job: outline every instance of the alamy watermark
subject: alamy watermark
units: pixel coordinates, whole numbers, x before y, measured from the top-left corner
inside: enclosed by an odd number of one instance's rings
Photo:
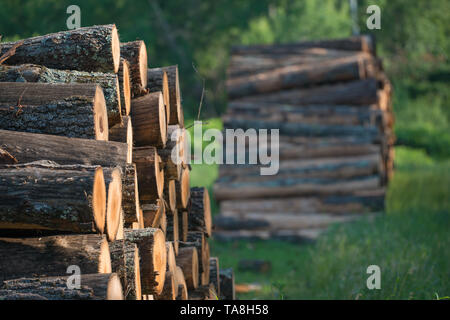
[[[66,19],[66,25],[69,30],[74,29],[80,28],[81,26],[81,10],[79,6],[77,5],[71,5],[67,7],[66,12],[66,13],[71,15]]]
[[[377,289],[381,289],[381,270],[379,266],[377,265],[371,265],[367,267],[366,273],[371,275],[367,278],[366,285],[369,290]]]

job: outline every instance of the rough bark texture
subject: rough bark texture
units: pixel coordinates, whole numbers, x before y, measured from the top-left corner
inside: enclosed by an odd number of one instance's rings
[[[112,73],[89,72],[72,70],[64,70],[50,69],[43,66],[29,64],[16,66],[0,66],[0,82],[29,82],[48,83],[52,84],[59,83],[74,83],[97,84],[102,88],[104,95],[108,116],[108,123],[110,127],[120,122],[121,107],[119,83],[117,75]]]
[[[162,68],[152,68],[147,70],[147,88],[150,93],[159,91],[162,92],[163,96],[166,113],[166,120],[168,124],[170,121],[170,103],[169,86],[167,74]]]
[[[104,236],[95,234],[83,235],[65,235],[34,238],[0,238],[0,255],[5,258],[0,260],[0,281],[24,277],[47,276],[54,276],[66,274],[68,267],[72,265],[76,265],[80,267],[81,274],[100,273],[112,273],[108,244]]]
[[[196,247],[192,246],[190,247],[184,247],[180,248],[177,258],[177,265],[180,266],[183,271],[188,289],[193,289],[197,288],[199,281],[199,270],[198,253]]]
[[[15,65],[28,63],[32,63],[45,66],[51,68],[86,71],[117,72],[119,67],[120,52],[118,36],[116,26],[112,25],[95,26],[76,29],[25,39],[23,44],[17,48],[15,54],[5,62],[10,65]],[[1,44],[0,51],[0,56],[10,49],[16,42],[9,42]]]
[[[0,146],[7,151],[20,163],[24,163],[42,160],[50,160],[62,165],[76,164],[109,166],[123,166],[132,161],[128,156],[128,147],[125,143],[102,141],[89,139],[71,138],[52,135],[39,134],[4,130],[0,130]]]
[[[229,269],[220,269],[219,275],[220,279],[220,287],[221,297],[220,295],[221,300],[235,300],[235,288],[234,273],[232,268],[227,268]]]
[[[191,188],[190,195],[190,201],[188,219],[188,227],[189,231],[197,231],[204,232],[206,236],[210,237],[212,233],[212,223],[209,194],[207,189],[203,187],[195,187]]]
[[[176,255],[178,255],[179,243],[179,230],[178,215],[177,211],[175,211],[165,215],[167,219],[166,236],[167,240],[172,241],[173,241],[173,245],[174,249]]]
[[[210,260],[210,265],[209,282],[214,285],[215,290],[218,296],[220,297],[220,283],[219,258],[217,257],[211,257]]]
[[[128,300],[141,300],[142,294],[141,289],[140,266],[140,259],[137,244],[125,240],[117,240],[110,243],[110,248],[112,269],[120,278],[124,293],[125,298]]]
[[[137,172],[139,189],[139,199],[141,204],[152,204],[162,197],[164,185],[164,173],[160,168],[160,164],[161,160],[154,147],[133,148],[133,163],[135,163]]]
[[[81,274],[80,281],[80,289],[68,289],[69,276],[63,276],[43,278],[24,278],[5,281],[0,288],[0,300],[123,300],[123,295],[122,288],[119,277],[114,273],[109,273],[105,274]]]
[[[184,117],[181,102],[180,90],[179,83],[178,68],[179,67],[176,65],[165,67],[161,68],[167,73],[169,88],[170,113],[168,125],[175,125],[177,124],[184,128]]]
[[[180,248],[188,247],[192,247],[192,246],[196,247],[198,254],[199,270],[199,274],[201,274],[205,269],[206,271],[206,267],[209,263],[209,261],[207,263],[206,258],[209,260],[209,256],[209,252],[207,252],[206,244],[207,242],[202,232],[188,232],[187,242],[180,242]]]
[[[102,91],[96,84],[55,84],[33,83],[0,83],[0,125],[1,129],[68,136],[73,137],[103,140],[108,140],[108,124],[105,103]]]
[[[176,298],[176,291],[175,287],[176,285],[175,280],[175,276],[169,271],[167,272],[166,273],[165,280],[163,289],[161,293],[155,297],[157,301],[158,300],[175,300]]]
[[[147,52],[144,41],[138,40],[139,41],[134,41],[120,44],[120,53],[121,57],[127,60],[129,64],[130,69],[131,81],[131,86],[132,96],[138,96],[142,94],[145,89],[147,85]]]
[[[165,148],[158,149],[158,154],[160,155],[162,162],[165,175],[165,179],[170,180],[179,180],[181,175],[182,166],[180,157],[179,156],[179,152],[180,145],[173,141],[168,140],[166,144]],[[175,162],[174,160],[175,157]]]
[[[93,166],[74,165],[70,166],[60,166],[55,163],[46,162],[44,163],[32,163],[21,165],[9,165],[0,169],[0,228],[15,229],[38,229],[84,233],[103,232],[105,223],[105,206],[106,192],[101,168]],[[96,189],[98,194],[93,193]]]
[[[177,300],[188,300],[188,291],[187,286],[183,272],[183,270],[178,266],[177,265],[175,276],[176,274],[175,280],[177,288]]]
[[[188,218],[188,212],[186,211],[179,210],[178,212],[177,210],[179,217],[179,237],[180,241],[186,242],[187,241],[188,225],[189,227]]]
[[[164,106],[162,92],[154,92],[131,100],[131,116],[133,128],[133,139],[136,146],[152,146],[164,148],[167,138],[165,111]]]
[[[189,299],[192,300],[217,300],[219,299],[212,284],[208,284],[210,285],[203,285],[198,287],[197,289],[189,291]]]
[[[205,246],[204,244],[202,255],[203,255],[202,260],[203,266],[203,270],[201,274],[201,278],[200,281],[201,285],[207,285],[211,282],[209,281],[210,265],[210,248],[209,243],[206,239],[205,242]]]
[[[139,200],[138,183],[136,171],[136,167],[133,163],[124,167],[124,173],[122,176],[122,207],[124,215],[124,221],[125,225],[129,226],[134,222],[139,222]]]

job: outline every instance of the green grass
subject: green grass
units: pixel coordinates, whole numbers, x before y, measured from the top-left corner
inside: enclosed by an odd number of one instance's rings
[[[450,161],[438,161],[431,158],[422,150],[396,147],[396,163],[397,169],[388,191],[386,214],[369,219],[364,218],[352,223],[332,226],[314,245],[299,245],[274,241],[220,243],[212,240],[212,255],[220,256],[220,267],[232,267],[236,270],[236,283],[258,283],[263,286],[260,292],[238,295],[242,299],[432,299],[447,297],[450,293],[450,233],[450,199],[448,195],[450,183]],[[267,274],[261,274],[239,271],[237,267],[239,259],[264,259],[272,262],[272,271]],[[367,290],[366,285],[367,276],[366,269],[372,263],[381,267],[381,290]],[[195,167],[192,173],[192,182],[198,184],[209,184],[212,180],[203,173],[206,167],[202,167],[197,173]],[[216,168],[211,167],[206,169],[216,174]]]

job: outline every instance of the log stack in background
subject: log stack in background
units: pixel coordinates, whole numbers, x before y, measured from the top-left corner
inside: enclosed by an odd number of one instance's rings
[[[211,235],[211,217],[208,191],[204,188],[189,188],[190,169],[184,156],[184,118],[182,109],[177,66],[148,69],[146,45],[143,41],[120,43],[116,25],[105,25],[60,32],[13,43],[0,43],[0,56],[15,46],[17,51],[0,66],[0,191],[0,253],[5,259],[0,259],[0,299],[188,299],[191,294],[197,299],[209,299],[218,295],[217,272],[213,272],[215,278],[210,281],[210,259],[208,239]],[[68,274],[74,272],[74,266],[80,267],[82,289],[71,289],[67,286]],[[177,157],[171,157],[173,148]]]
[[[215,221],[216,237],[225,239],[248,238],[280,238],[298,240],[314,238],[331,223],[350,220],[362,213],[383,211],[386,186],[393,173],[394,118],[391,101],[392,87],[383,70],[381,60],[376,56],[374,40],[366,35],[347,39],[307,42],[292,44],[233,47],[227,82],[229,102],[227,113],[223,117],[225,129],[279,129],[279,144],[258,145],[270,154],[271,148],[279,148],[279,172],[275,175],[260,176],[260,165],[222,165],[219,170],[219,178],[215,186],[215,198],[220,201],[221,214]],[[258,154],[257,146],[247,152]]]

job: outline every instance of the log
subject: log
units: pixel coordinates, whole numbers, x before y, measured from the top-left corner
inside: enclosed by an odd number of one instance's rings
[[[144,226],[145,228],[149,227],[156,228],[160,227],[161,222],[160,224],[161,217],[165,216],[165,206],[163,200],[159,199],[153,204],[146,204],[142,205],[143,216]],[[165,234],[165,229],[164,232]]]
[[[106,219],[105,232],[109,241],[114,241],[118,232],[119,228],[120,221],[120,217],[122,210],[122,170],[119,166],[115,168],[104,168],[104,175],[105,183],[107,187],[107,198]]]
[[[194,246],[190,246],[186,247],[181,247],[178,254],[177,259],[177,265],[180,266],[183,271],[187,286],[190,289],[197,289],[199,282],[199,265],[197,248]]]
[[[374,75],[375,67],[375,61],[369,56],[355,56],[348,57],[321,63],[320,65],[293,65],[282,67],[259,73],[236,78],[232,78],[227,81],[227,92],[230,99],[235,99],[246,96],[267,93],[282,90],[329,83],[364,79]]]
[[[169,84],[168,79],[167,72],[160,68],[152,68],[147,70],[147,88],[150,93],[159,91],[162,92],[166,113],[166,122],[169,123],[170,121],[170,105]]]
[[[0,149],[0,164],[13,164],[18,163],[18,160],[7,151],[1,148]]]
[[[124,222],[124,215],[123,208],[120,213],[119,226],[116,237],[116,240],[123,240],[125,236],[124,233],[124,227],[125,229]]]
[[[166,272],[165,280],[162,292],[158,295],[156,296],[156,300],[176,300],[176,289],[175,276],[169,271]]]
[[[117,124],[109,129],[109,141],[114,141],[124,143],[126,143],[128,147],[128,160],[130,164],[132,160],[133,137],[133,132],[131,118],[125,115],[122,119],[121,123]]]
[[[102,167],[77,165],[67,166],[60,166],[54,163],[44,163],[37,162],[20,165],[4,165],[0,170],[0,229],[36,229],[60,231],[67,231],[79,233],[101,233],[105,232],[106,202],[106,189]]]
[[[271,181],[262,182],[230,183],[216,183],[214,189],[215,199],[218,201],[236,199],[251,199],[268,197],[275,198],[283,198],[308,195],[333,195],[331,194],[341,195],[350,193],[360,190],[371,190],[380,188],[380,176],[376,175],[374,176],[366,176],[349,179],[325,179],[320,178],[292,179],[287,182],[284,178],[279,180],[275,178]]]
[[[210,260],[210,270],[209,277],[210,275],[209,282],[214,286],[215,292],[216,292],[218,297],[220,297],[220,283],[219,258],[217,257],[211,257]]]
[[[176,301],[177,300],[188,300],[188,291],[183,271],[179,266],[176,267],[175,278],[175,283],[177,287]]]
[[[188,232],[187,242],[180,242],[180,248],[189,247],[195,246],[198,253],[199,275],[204,272],[209,263],[209,246],[207,249],[207,242],[205,238],[204,233],[200,232]]]
[[[164,212],[161,216],[159,220],[159,226],[158,226],[163,232],[165,236],[167,233],[167,214],[165,210]]]
[[[124,167],[124,173],[122,176],[122,207],[124,215],[124,221],[125,225],[130,226],[134,222],[140,222],[139,215],[140,217],[139,210],[140,209],[139,198],[138,183],[136,169],[136,164],[131,164]]]
[[[0,144],[4,150],[8,152],[20,163],[24,163],[42,160],[50,160],[62,165],[80,164],[87,165],[98,165],[107,167],[116,166],[124,166],[131,161],[132,154],[126,144],[117,142],[112,142],[88,139],[72,138],[50,135],[4,130],[0,130]]]
[[[22,45],[16,49],[15,54],[7,60],[7,64],[12,65],[31,63],[45,66],[49,68],[85,71],[93,72],[93,71],[118,73],[121,52],[118,33],[115,24],[97,26],[87,27],[64,31],[25,39]],[[2,43],[0,50],[0,56],[1,56],[18,42]]]
[[[138,248],[136,244],[125,239],[123,240],[118,240],[109,243],[111,258],[112,270],[119,276],[123,289],[125,299],[130,300],[141,300],[142,296],[141,286],[140,259]]]
[[[198,287],[197,289],[189,291],[189,299],[192,300],[218,300],[218,297],[213,285],[209,284],[210,285],[203,285]]]
[[[120,44],[120,52],[121,58],[127,60],[129,65],[130,76],[131,86],[131,92],[133,97],[136,97],[145,93],[146,88],[147,84],[147,63],[148,65],[147,52],[146,47],[144,41],[140,40],[133,41]]]
[[[337,39],[308,41],[296,43],[264,45],[240,46],[233,46],[231,50],[232,54],[257,54],[262,53],[279,54],[283,54],[287,53],[291,54],[298,53],[305,49],[312,48],[320,48],[340,50],[351,51],[361,51],[373,54],[375,53],[375,44],[371,36],[365,35],[360,36],[355,36],[348,38]]]
[[[163,195],[164,199],[167,199],[167,201],[169,208],[171,212],[176,212],[176,195],[175,184],[175,180],[165,180],[166,182],[164,185],[164,190]]]
[[[136,147],[149,146],[154,146],[160,148],[164,148],[167,138],[167,125],[165,115],[165,111],[162,93],[160,92],[154,92],[131,100],[131,112],[133,131],[133,140]]]
[[[129,63],[126,59],[120,58],[120,65],[118,73],[119,85],[120,91],[121,107],[121,111],[123,116],[127,116],[130,114],[131,106],[131,80]]]
[[[168,126],[168,135],[169,139],[166,143],[166,147],[157,149],[160,156],[163,164],[163,168],[165,173],[165,179],[170,180],[179,180],[181,175],[182,165],[185,162],[183,158],[184,156],[184,146],[182,140],[182,135],[181,131],[175,131],[180,128],[177,126]]]
[[[137,230],[125,229],[125,241],[128,242],[135,243],[138,248],[140,259],[140,268],[141,288],[143,294],[160,294],[163,289],[164,281],[166,274],[166,268],[167,260],[165,238],[163,233],[160,229],[152,228],[146,228]]]
[[[0,253],[5,259],[0,259],[0,281],[24,277],[47,276],[55,276],[66,274],[69,266],[76,265],[80,268],[81,274],[100,273],[111,273],[111,262],[108,244],[105,237],[101,235],[91,234],[80,234],[76,235],[65,235],[41,237],[19,238],[0,238]]]
[[[166,241],[166,245],[167,265],[166,272],[172,272],[173,275],[176,271],[177,263],[173,246],[173,243],[169,241]]]
[[[178,124],[180,127],[184,127],[184,117],[182,108],[181,103],[181,99],[179,83],[178,66],[174,65],[172,66],[164,67],[161,69],[167,73],[169,89],[170,114],[168,125],[174,125]]]
[[[190,193],[190,203],[188,217],[188,231],[197,231],[204,232],[207,237],[211,237],[212,233],[212,223],[210,203],[210,199],[208,190],[204,187],[192,187]]]
[[[108,120],[103,92],[100,87],[94,84],[58,84],[36,83],[0,83],[0,129],[29,132],[51,134],[72,137],[102,140],[108,140]]]
[[[226,269],[220,269],[219,273],[220,283],[220,290],[221,294],[220,299],[223,300],[236,300],[235,291],[235,286],[234,273],[232,268],[228,268]]]
[[[152,204],[154,203],[163,196],[164,182],[164,171],[160,168],[161,160],[155,148],[153,147],[141,147],[133,149],[133,161],[136,165],[138,179],[139,193],[139,199],[141,204]]]
[[[55,84],[65,83],[66,84],[76,83],[89,84],[97,84],[102,88],[104,95],[108,117],[108,124],[111,127],[121,121],[121,105],[118,75],[111,73],[90,72],[71,70],[64,70],[50,69],[43,66],[28,64],[15,66],[0,66],[0,82],[31,82]]]
[[[366,80],[352,81],[340,84],[326,85],[310,88],[293,89],[263,94],[244,97],[238,101],[258,103],[260,102],[281,103],[296,105],[326,104],[347,105],[369,105],[377,103],[378,95],[377,97],[378,84],[375,79],[371,78]]]
[[[187,169],[182,169],[179,181],[175,180],[176,199],[176,203],[177,209],[182,210],[187,208],[188,206],[190,195],[190,184],[189,180],[190,174],[188,169],[186,168]]]
[[[189,223],[188,222],[188,213],[187,211],[183,211],[179,210],[181,211],[177,211],[179,216],[178,221],[179,219],[179,237],[180,241],[187,242],[187,236]]]
[[[178,212],[175,210],[166,215],[167,223],[166,232],[166,236],[168,240],[173,242],[173,244],[175,255],[178,255],[179,247],[179,227],[178,216]]]
[[[0,300],[123,300],[123,293],[121,283],[119,277],[114,273],[107,273],[103,274],[84,274],[80,275],[80,289],[69,289],[68,282],[72,280],[67,276],[35,278],[23,278],[5,281],[0,289]]]
[[[210,249],[209,242],[205,240],[205,246],[203,247],[203,251],[202,256],[203,254],[202,260],[203,266],[203,270],[201,274],[201,278],[200,281],[201,285],[208,285],[210,281],[209,282],[210,274],[210,264],[209,266],[210,260]]]

